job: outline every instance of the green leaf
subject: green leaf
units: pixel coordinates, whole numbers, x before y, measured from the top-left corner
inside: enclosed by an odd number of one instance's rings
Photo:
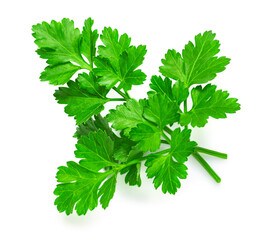
[[[160,93],[164,95],[168,98],[169,101],[173,101],[172,86],[172,81],[168,78],[167,77],[163,80],[161,76],[159,76],[153,75],[151,79],[150,88],[154,90],[156,93]]]
[[[144,152],[151,151],[153,152],[159,149],[161,142],[161,138],[160,140],[161,135],[161,131],[157,128],[153,126],[148,125],[143,123],[141,123],[131,130],[130,135],[131,140],[139,142],[137,144],[137,145],[140,150]]]
[[[98,49],[98,53],[101,57],[109,59],[112,65],[115,69],[115,70],[119,70],[119,57],[123,51],[127,49],[129,47],[131,40],[126,34],[121,35],[120,38],[117,29],[112,30],[109,26],[109,28],[105,27],[100,38],[105,46],[99,46]]]
[[[94,56],[95,58],[96,52],[96,42],[98,38],[98,31],[96,30],[92,31],[92,27],[94,22],[91,18],[87,18],[89,19],[85,20],[83,29],[82,34],[81,51],[84,56],[88,59],[90,65],[93,66]]]
[[[113,87],[120,81],[118,88],[119,89],[123,88],[126,91],[131,89],[133,85],[141,85],[146,78],[146,75],[140,70],[136,70],[142,63],[144,59],[144,55],[146,54],[146,46],[141,45],[137,47],[129,45],[131,40],[126,34],[121,35],[119,39],[118,31],[110,28],[104,28],[103,33],[102,31],[101,39],[105,46],[99,46],[98,49],[99,57],[95,58],[95,65],[98,67],[94,69],[94,73],[101,78],[99,80],[101,85],[109,89]]]
[[[74,28],[74,21],[64,18],[61,22],[51,21],[51,23],[43,22],[32,27],[33,32],[33,36],[36,44],[39,48],[37,51],[41,58],[47,59],[47,63],[53,65],[70,62],[75,62],[83,68],[90,70],[91,68],[84,60],[81,55],[80,50],[80,45],[81,35],[79,29]]]
[[[166,77],[167,77],[171,78],[175,80],[179,80],[184,82],[186,78],[184,70],[184,66],[183,61],[181,54],[172,49],[173,50],[168,50],[166,54],[165,55],[165,59],[162,59],[162,64],[164,65],[159,68],[161,73]]]
[[[154,184],[155,189],[162,185],[162,192],[165,193],[175,194],[176,193],[178,188],[180,188],[181,184],[179,180],[180,179],[185,179],[187,175],[187,168],[184,164],[174,161],[171,154],[164,155],[156,154],[151,154],[147,156],[148,160],[145,162],[145,166],[147,166],[147,170],[146,170],[148,179],[149,178],[154,178],[153,182]]]
[[[82,215],[86,214],[88,210],[92,210],[97,207],[98,201],[98,189],[103,180],[107,177],[107,173],[94,173],[90,171],[76,163],[71,161],[72,162],[67,162],[67,167],[63,166],[58,168],[57,177],[57,181],[62,183],[57,185],[54,194],[58,196],[55,200],[55,204],[59,212],[64,212],[68,215],[73,212],[74,206],[78,215]]]
[[[185,47],[182,53],[185,66],[185,70],[186,78],[184,82],[186,86],[190,86],[193,84],[200,84],[205,83],[215,78],[217,73],[221,72],[225,70],[225,66],[229,64],[230,59],[223,57],[214,57],[220,51],[219,48],[220,45],[218,40],[215,40],[215,34],[210,31],[207,31],[202,34],[198,34],[195,38],[195,44],[189,42]]]
[[[176,102],[172,102],[168,100],[168,98],[164,95],[158,94],[154,95],[150,97],[149,95],[148,103],[149,101],[149,106],[144,109],[144,117],[150,121],[156,123],[159,127],[162,130],[165,126],[169,124],[173,124],[174,122],[178,122],[179,118],[179,115],[178,111],[179,107],[177,106]]]
[[[120,173],[122,174],[127,173],[125,177],[125,183],[130,185],[131,186],[135,186],[136,184],[139,188],[141,185],[141,179],[140,174],[141,164],[139,163],[135,164],[134,164],[124,169],[125,170]]]
[[[97,82],[97,79],[95,75],[91,72],[88,74],[84,72],[84,73],[78,75],[77,81],[79,84],[80,88],[84,89],[85,90],[89,93],[98,97],[103,98],[106,96],[107,92],[107,91],[104,87],[100,86]]]
[[[196,142],[192,141],[190,141],[191,130],[185,129],[181,131],[181,129],[179,128],[177,128],[172,132],[171,137],[171,153],[174,158],[180,163],[182,163],[188,160],[188,156],[193,153],[194,149],[194,148],[197,144]]]
[[[78,138],[76,139],[80,139],[82,136],[86,136],[88,137],[90,132],[94,132],[98,131],[98,129],[95,123],[95,119],[94,121],[93,118],[90,118],[89,120],[79,125],[78,126],[75,133],[73,137]]]
[[[114,147],[114,143],[111,139],[106,133],[101,130],[96,131],[98,132],[90,132],[88,137],[84,136],[81,137],[76,145],[77,150],[75,151],[75,155],[77,158],[81,158],[80,165],[91,171],[95,172],[100,170],[103,168],[110,166],[114,166],[115,164],[112,157],[113,155]]]
[[[100,202],[102,206],[103,209],[106,209],[108,206],[110,201],[113,197],[115,192],[117,180],[117,175],[112,175],[111,177],[106,180],[100,188],[98,193],[98,197],[100,197]]]
[[[87,122],[80,124],[77,128],[77,130],[73,137],[75,137],[79,139],[82,136],[86,136],[88,137],[90,132],[95,132],[99,130],[100,129],[106,132],[109,137],[114,141],[118,138],[109,126],[107,120],[99,114],[98,115],[94,115],[94,117],[89,119]]]
[[[236,98],[228,98],[229,94],[227,91],[217,90],[215,85],[208,84],[203,88],[200,86],[196,86],[198,87],[192,89],[191,94],[193,104],[192,108],[189,112],[181,114],[180,120],[180,124],[183,126],[188,125],[190,122],[192,127],[203,127],[208,122],[207,120],[210,116],[217,119],[222,118],[227,118],[226,113],[234,113],[240,109],[240,104],[238,103]]]
[[[76,120],[77,125],[79,125],[84,122],[88,120],[92,115],[96,115],[100,113],[104,108],[104,104],[109,101],[108,99],[104,98],[100,98],[96,96],[91,95],[88,91],[85,90],[80,88],[77,82],[70,81],[67,83],[68,87],[61,87],[57,90],[56,90],[54,95],[59,104],[66,104],[65,111],[69,116],[73,116]]]
[[[144,165],[147,166],[147,170],[146,170],[148,178],[154,178],[153,182],[156,189],[162,185],[162,192],[165,193],[176,194],[177,190],[181,185],[179,179],[185,179],[187,175],[187,167],[183,163],[187,160],[189,155],[193,153],[194,148],[197,144],[193,141],[190,141],[191,130],[185,129],[181,131],[180,128],[176,128],[171,135],[171,149],[168,154],[164,155],[158,153],[152,154],[147,155],[147,160]]]
[[[87,136],[88,137],[91,132],[96,132],[100,129],[104,131],[111,139],[114,143],[114,148],[113,155],[114,159],[121,162],[125,162],[128,160],[130,152],[132,151],[132,147],[136,144],[133,141],[123,135],[120,137],[114,134],[114,133],[108,124],[106,118],[104,118],[100,115],[96,115],[98,116],[94,116],[95,120],[91,119],[90,119],[86,122],[78,126],[77,130],[73,137],[75,137],[79,139],[83,136]]]
[[[116,110],[112,109],[108,115],[106,117],[108,121],[112,123],[112,127],[116,130],[124,130],[124,134],[128,136],[131,129],[137,126],[138,123],[142,123],[146,121],[144,120],[143,115],[143,106],[140,101],[138,103],[135,99],[131,99],[126,101],[127,102],[121,105],[117,105]]]
[[[80,68],[80,67],[73,64],[69,62],[65,63],[53,65],[50,65],[46,67],[44,71],[42,72],[40,77],[41,81],[49,81],[50,84],[55,85],[62,85],[68,82],[71,78]]]
[[[136,184],[139,188],[141,185],[141,178],[140,174],[141,166],[140,162],[135,164],[134,164],[124,168],[120,171],[121,174],[125,174],[126,172],[125,180],[126,185],[127,183],[131,186],[135,186]],[[131,162],[140,158],[143,156],[143,153],[136,145],[132,147],[131,151],[129,151],[127,159],[127,163]]]
[[[125,136],[124,135],[120,138],[115,139],[115,146],[114,155],[113,155],[116,160],[122,162],[126,162],[128,160],[129,154],[132,148],[135,144],[135,142],[134,142]]]
[[[141,85],[146,78],[146,75],[140,70],[134,70],[141,65],[144,59],[144,55],[146,54],[147,50],[146,51],[146,46],[140,45],[137,48],[134,46],[129,47],[120,57],[119,60],[120,69],[121,77],[120,81],[121,81],[118,87],[118,90],[122,88],[127,91],[131,89],[132,85]]]
[[[106,87],[107,89],[111,89],[119,80],[120,82],[120,77],[121,77],[119,73],[115,71],[115,70],[108,60],[108,59],[100,57],[96,57],[94,61],[94,62],[97,67],[98,68],[93,69],[93,71],[95,75],[100,77],[99,80],[99,84]]]
[[[188,88],[185,87],[183,82],[179,81],[176,81],[172,88],[172,90],[173,100],[177,102],[178,106],[179,105],[188,98],[189,94],[189,92]]]
[[[184,83],[180,81],[176,81],[174,85],[172,87],[172,81],[168,78],[167,77],[163,80],[161,76],[158,76],[154,75],[153,77],[152,75],[151,81],[150,88],[154,90],[157,94],[158,93],[165,95],[168,101],[177,102],[178,106],[179,105],[185,100],[186,100],[189,94],[189,93],[188,89],[184,87]]]
[[[97,128],[102,130],[106,132],[109,137],[114,141],[118,138],[116,134],[113,131],[108,124],[108,122],[106,118],[101,116],[100,114],[94,116],[95,120],[95,124]]]

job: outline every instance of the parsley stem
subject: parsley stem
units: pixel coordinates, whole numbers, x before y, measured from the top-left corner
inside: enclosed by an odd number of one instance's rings
[[[184,113],[187,113],[187,98],[184,102]],[[188,126],[186,125],[183,127],[186,129],[188,129]]]
[[[143,156],[143,157],[135,159],[135,160],[128,162],[130,163],[120,165],[120,167],[118,169],[119,171],[126,167],[139,163],[142,161],[146,160],[147,158],[147,156]],[[171,148],[167,148],[169,149],[166,149],[156,152],[156,154],[162,154],[169,153],[171,150]]]
[[[115,87],[113,87],[113,91],[114,90],[125,99],[129,98],[117,88]]]
[[[162,135],[166,141],[170,144],[171,141],[169,137],[162,131],[162,133],[161,131]]]
[[[221,181],[221,179],[217,174],[210,166],[200,154],[196,152],[195,152],[192,154],[193,156],[201,165],[209,174],[217,183],[220,183]]]
[[[81,60],[80,58],[77,62],[80,66],[81,68],[86,69],[90,71],[92,71],[93,68],[94,67],[85,62],[83,58]]]
[[[169,144],[168,141],[167,141],[163,139],[162,138],[161,143],[165,144]]]
[[[109,98],[109,101],[126,101],[126,99],[124,98]]]
[[[165,126],[164,128],[164,132],[165,131],[169,134],[171,135],[173,131],[167,126]]]
[[[125,90],[124,89],[125,94],[129,100],[131,98],[127,91]]]
[[[227,154],[225,153],[223,153],[212,150],[205,148],[199,147],[195,147],[195,151],[198,152],[207,154],[213,156],[224,159],[227,159]]]

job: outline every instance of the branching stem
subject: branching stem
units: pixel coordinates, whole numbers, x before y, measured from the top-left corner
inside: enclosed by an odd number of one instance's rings
[[[196,152],[195,152],[192,154],[193,156],[201,165],[209,174],[217,183],[220,183],[221,181],[221,179],[217,174],[210,166],[200,154]]]
[[[184,113],[187,113],[187,98],[184,102]],[[186,129],[188,129],[188,126],[186,125],[183,127]]]
[[[195,147],[195,151],[198,152],[207,154],[213,156],[224,159],[227,159],[227,154],[225,153],[223,153],[212,150],[200,147]]]
[[[169,137],[162,131],[161,133],[164,138],[167,142],[169,145],[171,141]]]
[[[164,128],[164,132],[165,131],[169,134],[171,135],[173,131],[174,130],[172,130],[167,126],[165,126]]]
[[[113,87],[114,92],[115,91],[125,99],[128,99],[128,97],[116,87]]]
[[[109,98],[109,101],[126,101],[126,99],[124,98]]]

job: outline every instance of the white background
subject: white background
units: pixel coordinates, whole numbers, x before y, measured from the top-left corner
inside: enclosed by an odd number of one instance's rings
[[[15,239],[175,239],[187,240],[244,239],[256,240],[260,239],[259,227],[260,223],[260,205],[259,111],[260,21],[258,1],[249,0],[245,1],[204,1],[200,0],[184,1],[108,1],[64,1],[10,1],[1,1],[0,12],[0,47],[1,75],[0,108],[1,148],[0,152],[1,206],[0,216],[1,222],[0,238],[4,240]],[[53,193],[56,183],[55,176],[57,167],[74,158],[75,141],[72,137],[75,129],[75,121],[64,113],[63,106],[56,103],[52,95],[55,87],[39,81],[39,74],[47,64],[35,54],[36,47],[31,36],[31,26],[42,21],[61,20],[64,16],[74,19],[76,27],[82,28],[84,19],[91,17],[95,20],[95,26],[100,32],[105,25],[118,29],[120,33],[128,33],[132,38],[132,44],[146,44],[148,51],[142,69],[149,77],[144,87],[134,87],[130,94],[137,98],[145,97],[151,75],[157,74],[160,62],[169,47],[179,51],[197,34],[206,30],[213,30],[222,44],[220,54],[232,58],[231,64],[213,82],[221,88],[229,91],[232,97],[238,98],[242,109],[237,114],[229,115],[227,119],[217,120],[211,118],[205,128],[193,130],[193,138],[202,146],[228,153],[229,158],[225,160],[207,157],[208,161],[223,179],[220,184],[215,183],[195,160],[191,158],[188,162],[189,174],[187,180],[182,181],[182,187],[175,196],[163,194],[160,189],[154,190],[151,180],[147,180],[143,172],[143,183],[141,188],[126,186],[120,176],[115,196],[105,212],[100,206],[85,216],[79,217],[75,214],[68,216],[58,213],[53,203],[55,198]]]

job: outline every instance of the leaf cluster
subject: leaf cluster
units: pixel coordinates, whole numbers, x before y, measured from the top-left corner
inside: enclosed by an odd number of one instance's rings
[[[58,168],[57,177],[58,184],[54,192],[56,196],[55,204],[60,212],[71,214],[75,208],[78,215],[83,215],[97,207],[99,201],[103,208],[107,208],[115,192],[117,180],[119,174],[125,175],[125,182],[131,186],[141,186],[141,167],[144,161],[147,177],[153,179],[154,188],[161,188],[163,193],[175,194],[181,185],[180,180],[187,178],[187,169],[186,162],[191,154],[197,154],[202,148],[198,147],[196,142],[191,140],[191,127],[204,127],[210,117],[218,119],[227,117],[226,113],[234,113],[241,108],[236,98],[230,98],[227,91],[217,90],[217,86],[207,83],[214,79],[216,75],[224,70],[231,59],[217,56],[220,46],[219,41],[215,39],[215,34],[210,31],[195,36],[195,42],[187,42],[181,54],[173,49],[167,51],[159,69],[161,75],[155,75],[151,77],[150,90],[147,94],[147,98],[138,100],[130,97],[128,92],[135,85],[140,85],[148,78],[139,68],[143,62],[147,50],[145,45],[131,46],[131,38],[125,33],[120,35],[116,29],[105,27],[100,35],[97,30],[92,28],[94,21],[90,18],[86,19],[82,31],[74,27],[74,21],[65,18],[61,22],[51,21],[51,23],[43,22],[33,26],[33,36],[38,47],[37,52],[41,58],[46,59],[47,66],[41,74],[40,79],[58,87],[54,94],[58,103],[65,105],[65,112],[76,119],[77,129],[74,135],[77,140],[75,155],[79,162],[69,161],[66,165]],[[101,113],[104,109],[104,105],[111,101],[124,101],[102,118]],[[119,94],[117,98],[108,98],[109,91]],[[187,108],[187,101],[191,101],[191,109]],[[97,45],[98,38],[103,43]]]

